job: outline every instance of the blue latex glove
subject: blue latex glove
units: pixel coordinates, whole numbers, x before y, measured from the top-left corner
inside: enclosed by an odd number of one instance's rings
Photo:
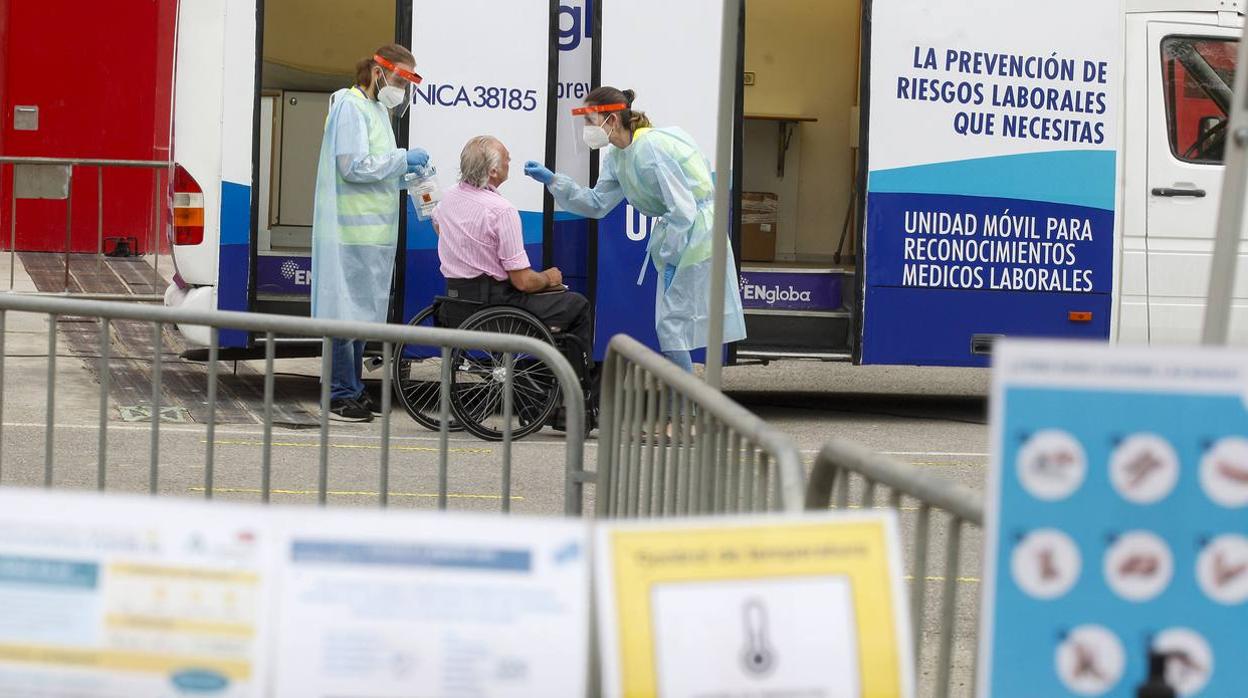
[[[524,174],[529,177],[544,185],[550,185],[554,180],[556,174],[537,161],[527,161],[524,167]]]
[[[407,167],[407,172],[412,173],[425,167],[429,162],[430,158],[428,152],[421,148],[413,148],[408,150],[406,155]]]

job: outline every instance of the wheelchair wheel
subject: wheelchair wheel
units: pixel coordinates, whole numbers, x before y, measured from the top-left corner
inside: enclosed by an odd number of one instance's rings
[[[393,388],[397,399],[416,422],[432,431],[439,431],[441,427],[440,384],[442,368],[441,349],[437,347],[408,345],[404,344],[396,348],[392,371]],[[409,324],[414,326],[435,327],[436,306],[432,306],[420,312]],[[450,431],[462,431],[464,426],[453,416],[453,409],[449,427]]]
[[[457,418],[466,430],[479,438],[490,441],[503,439],[504,418],[505,356],[501,353],[478,350],[455,350],[452,354],[452,387],[451,402]],[[518,440],[538,431],[548,422],[558,403],[560,396],[558,381],[552,369],[534,355],[516,354],[514,358],[512,415],[511,421],[512,438]],[[484,309],[468,319],[459,329],[527,336],[554,346],[553,337],[545,326],[532,315],[517,308],[497,306]]]

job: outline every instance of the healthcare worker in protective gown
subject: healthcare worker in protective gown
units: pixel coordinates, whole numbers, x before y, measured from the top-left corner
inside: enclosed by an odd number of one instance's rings
[[[401,115],[410,104],[414,84],[419,82],[412,53],[402,46],[393,44],[381,47],[372,58],[361,60],[356,67],[356,85],[332,95],[318,166],[312,243],[312,314],[315,318],[383,323],[387,321],[398,234],[400,191],[404,175],[428,164],[428,154],[420,148],[405,150],[397,147],[390,117]],[[380,407],[365,391],[362,379],[364,341],[334,339],[331,384],[331,418],[340,421],[371,421]]]
[[[733,257],[729,248],[726,270],[726,291],[723,308],[710,309],[714,184],[709,165],[690,135],[678,128],[653,128],[645,114],[631,109],[635,96],[632,91],[603,86],[591,92],[576,114],[584,114],[583,139],[591,149],[606,148],[597,185],[592,189],[581,186],[565,175],[554,173],[536,162],[526,163],[525,174],[546,185],[560,206],[575,214],[602,219],[625,199],[638,211],[654,220],[647,248],[648,260],[643,259],[637,285],[641,285],[650,263],[659,274],[656,302],[656,329],[661,350],[669,359],[691,373],[693,369],[690,351],[707,346],[711,312],[724,313],[724,343],[738,342],[746,337],[743,313]]]

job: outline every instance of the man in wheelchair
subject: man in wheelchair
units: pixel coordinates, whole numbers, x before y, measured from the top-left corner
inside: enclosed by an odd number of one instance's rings
[[[441,270],[447,284],[447,301],[439,304],[438,325],[456,328],[483,306],[510,306],[522,309],[544,322],[555,341],[581,377],[588,401],[587,414],[591,420],[596,413],[596,392],[593,388],[593,321],[590,303],[583,295],[567,290],[558,268],[535,272],[525,251],[521,222],[517,209],[496,190],[508,179],[510,156],[504,145],[495,137],[481,136],[469,140],[461,154],[459,184],[445,194],[433,215],[433,223],[439,237],[438,248]],[[562,428],[558,415],[552,425]]]

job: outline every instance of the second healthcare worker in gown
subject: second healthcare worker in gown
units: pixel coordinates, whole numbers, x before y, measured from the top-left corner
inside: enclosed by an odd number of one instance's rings
[[[604,86],[592,91],[576,114],[584,116],[583,138],[589,148],[606,148],[597,185],[592,189],[581,186],[566,175],[556,174],[536,162],[526,163],[525,174],[546,185],[560,206],[575,214],[602,219],[625,199],[639,212],[655,220],[647,245],[648,261],[642,260],[638,283],[642,281],[650,263],[659,274],[656,302],[656,328],[661,351],[685,370],[692,372],[691,350],[707,347],[711,312],[724,313],[724,343],[742,341],[746,336],[741,300],[731,248],[727,257],[725,298],[723,308],[710,309],[714,207],[714,183],[709,164],[690,135],[678,128],[653,128],[644,113],[632,110],[634,92]]]

